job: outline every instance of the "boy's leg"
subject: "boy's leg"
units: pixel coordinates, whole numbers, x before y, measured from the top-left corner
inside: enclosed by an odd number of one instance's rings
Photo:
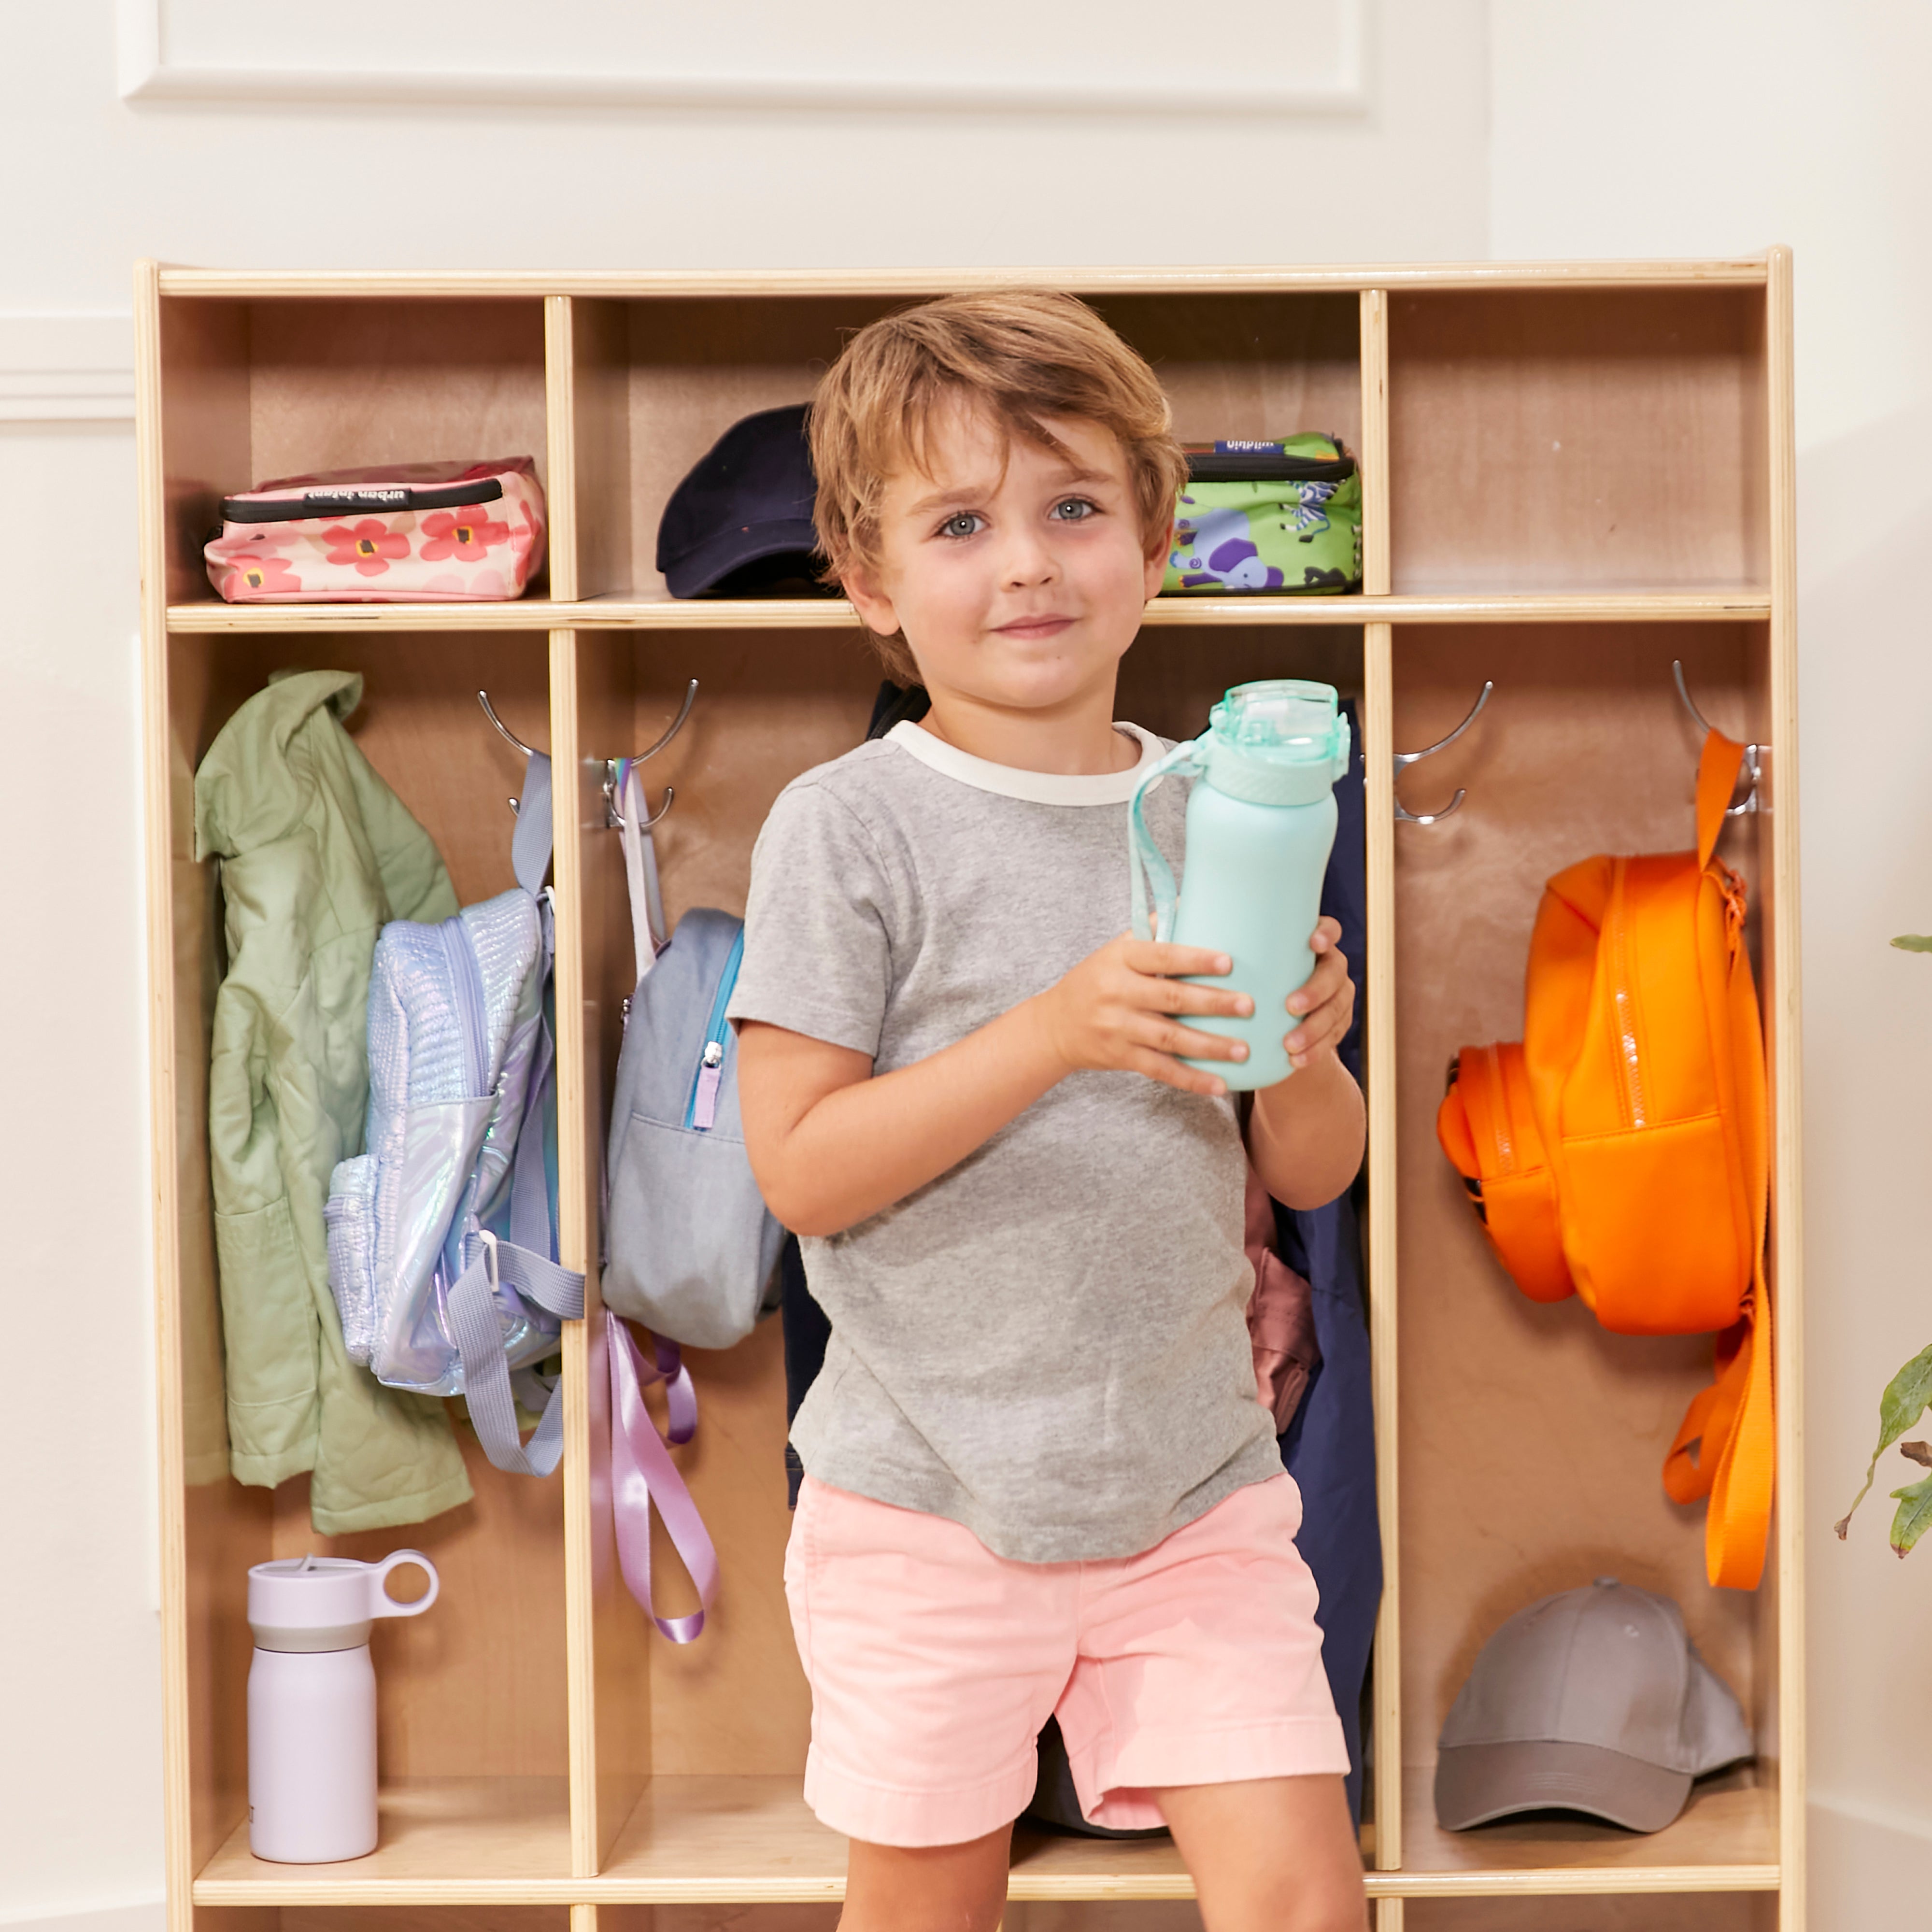
[[[1006,1897],[1011,1830],[1010,1825],[976,1840],[958,1845],[917,1848],[882,1846],[854,1840],[850,1843],[846,1898],[839,1932],[994,1932],[1002,1918]]]
[[[1153,1793],[1196,1884],[1206,1932],[1366,1932],[1367,1916],[1359,1848],[1341,1776],[1325,1774],[1168,1788]]]

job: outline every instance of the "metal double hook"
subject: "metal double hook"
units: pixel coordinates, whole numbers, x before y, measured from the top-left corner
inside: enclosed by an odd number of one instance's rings
[[[482,710],[490,724],[508,745],[520,754],[526,760],[538,754],[535,748],[525,744],[511,731],[496,713],[485,690],[478,689],[476,694]],[[514,815],[519,810],[519,800],[513,796],[506,800]]]
[[[676,738],[690,716],[699,686],[698,679],[689,680],[680,706],[669,726],[649,748],[627,760],[606,760],[603,790],[606,804],[607,825],[612,829],[621,829],[626,825],[618,804],[620,769],[626,763],[633,766],[640,766],[665,749]],[[649,830],[662,820],[670,809],[675,798],[675,787],[666,786],[663,801],[658,811],[640,820],[640,830]]]
[[[1758,813],[1762,809],[1758,794],[1762,776],[1762,754],[1768,748],[1755,742],[1744,746],[1739,782],[1745,786],[1744,796],[1726,808],[1727,818]],[[1714,729],[1703,716],[1690,696],[1681,660],[1673,660],[1672,667],[1677,692],[1683,705],[1702,733],[1708,736]]]
[[[1415,752],[1394,754],[1392,759],[1396,782],[1409,766],[1442,752],[1460,738],[1471,726],[1485,707],[1494,689],[1494,680],[1486,680],[1471,710],[1451,732],[1436,743]],[[1419,815],[1407,810],[1396,796],[1393,801],[1395,820],[1426,826],[1435,824],[1456,812],[1465,802],[1466,790],[1458,787],[1448,804],[1437,812]]]
[[[1744,746],[1739,783],[1743,795],[1726,808],[1729,818],[1756,813],[1762,809],[1759,794],[1763,773],[1762,760],[1768,746],[1753,743]],[[1394,754],[1393,762],[1396,781],[1408,766],[1445,748],[1462,736],[1482,712],[1494,689],[1493,681],[1486,681],[1478,698],[1465,718],[1440,741],[1419,752]],[[1466,791],[1459,787],[1445,806],[1432,814],[1418,814],[1408,811],[1396,798],[1393,813],[1396,820],[1424,825],[1436,824],[1454,813],[1464,803]],[[1713,728],[1691,698],[1681,660],[1673,660],[1672,668],[1677,692],[1686,710],[1701,734],[1708,736]]]
[[[625,823],[617,808],[617,787],[620,767],[626,763],[640,766],[665,749],[681,731],[690,715],[699,686],[697,679],[689,680],[679,710],[670,725],[650,748],[628,760],[604,760],[605,775],[602,788],[606,805],[607,824],[614,830]],[[538,753],[510,730],[497,714],[485,689],[476,692],[478,701],[488,721],[506,743],[527,760]],[[656,813],[640,820],[642,829],[648,830],[661,822],[671,808],[675,796],[674,787],[666,786],[663,802]],[[513,797],[508,801],[514,814],[518,808],[518,800]]]

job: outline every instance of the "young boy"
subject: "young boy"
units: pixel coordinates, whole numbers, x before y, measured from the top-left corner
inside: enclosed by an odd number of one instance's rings
[[[1117,669],[1160,581],[1183,458],[1153,372],[1089,310],[1071,297],[1024,292],[946,297],[857,333],[818,388],[812,424],[820,542],[891,670],[926,687],[931,713],[798,778],[778,799],[754,853],[743,965],[732,1002],[746,1145],[769,1206],[802,1240],[809,1282],[832,1324],[826,1361],[793,1430],[807,1473],[787,1556],[787,1591],[814,1708],[805,1795],[822,1820],[851,1838],[845,1932],[992,1931],[1004,1906],[1011,1822],[1032,1796],[1037,1732],[1057,1714],[1089,1819],[1111,1826],[1170,1826],[1212,1932],[1357,1932],[1366,1922],[1360,1864],[1342,1786],[1347,1758],[1322,1665],[1314,1584],[1294,1544],[1300,1504],[1257,1396],[1244,1312],[1253,1278],[1243,1250],[1244,1130],[1222,1080],[1178,1058],[1239,1059],[1244,1048],[1187,1027],[1190,1016],[1248,1012],[1246,996],[1172,976],[1228,973],[1226,956],[1130,937],[1126,805],[1162,741],[1113,717]],[[1315,974],[1281,1016],[1295,1072],[1253,1100],[1245,1153],[1278,1199],[1312,1208],[1348,1186],[1364,1150],[1362,1098],[1334,1052],[1353,1010],[1336,926],[1322,921]],[[1180,856],[1184,788],[1164,782],[1148,798],[1150,827]]]

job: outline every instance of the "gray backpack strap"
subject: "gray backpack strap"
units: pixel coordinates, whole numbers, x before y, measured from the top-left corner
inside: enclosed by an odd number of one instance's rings
[[[512,841],[513,870],[518,882],[534,897],[541,897],[552,855],[553,842],[551,763],[548,755],[537,752],[529,760]]]
[[[514,1400],[496,1309],[496,1282],[501,1250],[494,1236],[482,1234],[483,1251],[448,1294],[448,1323],[464,1366],[465,1402],[479,1444],[492,1465],[509,1473],[544,1478],[553,1472],[562,1454],[563,1418],[561,1385],[549,1390],[538,1427],[526,1445],[520,1442]],[[576,1315],[582,1313],[582,1277],[577,1278]]]
[[[555,1090],[555,1048],[547,1018],[541,1018],[538,1056],[519,1132],[512,1176],[509,1240],[480,1231],[481,1250],[447,1296],[450,1325],[464,1367],[465,1401],[479,1443],[492,1465],[511,1473],[545,1477],[556,1468],[562,1447],[562,1391],[530,1371],[509,1371],[497,1314],[496,1289],[500,1282],[561,1319],[580,1319],[584,1312],[585,1277],[556,1262],[545,1159],[545,1118]],[[519,884],[539,902],[542,922],[543,984],[549,985],[554,950],[554,918],[543,884],[553,853],[550,760],[539,752],[529,760],[512,843],[512,865]],[[518,1392],[532,1408],[543,1402],[540,1425],[526,1445],[520,1440],[515,1410]]]

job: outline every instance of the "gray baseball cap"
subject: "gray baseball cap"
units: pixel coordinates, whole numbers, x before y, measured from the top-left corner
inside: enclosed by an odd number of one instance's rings
[[[1544,1598],[1507,1619],[1486,1643],[1446,1720],[1439,1740],[1434,1802],[1441,1826],[1457,1831],[1524,1810],[1558,1808],[1586,1813],[1636,1832],[1652,1832],[1670,1823],[1684,1807],[1694,1779],[1753,1754],[1753,1734],[1736,1699],[1697,1654],[1676,1602],[1604,1576],[1589,1586]]]

